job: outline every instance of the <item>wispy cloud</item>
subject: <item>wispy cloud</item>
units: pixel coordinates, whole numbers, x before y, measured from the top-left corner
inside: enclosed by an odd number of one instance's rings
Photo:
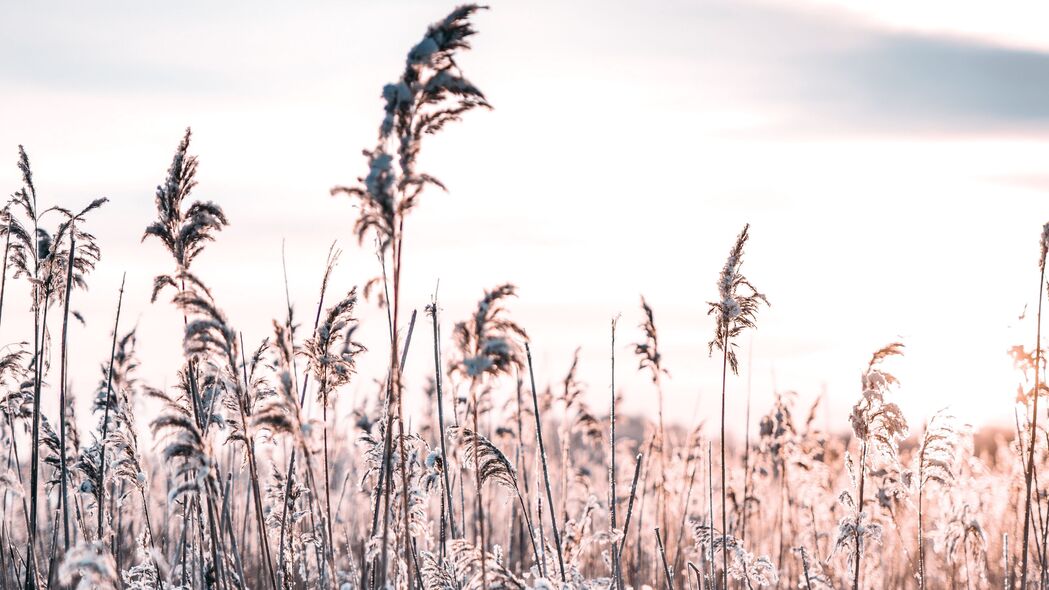
[[[522,78],[588,76],[602,79],[601,96],[637,89],[688,108],[714,112],[741,109],[757,113],[773,132],[850,133],[1041,133],[1049,128],[1049,52],[996,45],[988,41],[893,30],[841,11],[760,0],[720,0],[641,2],[637,0],[604,0],[542,6],[496,3],[490,25],[495,35],[477,59],[494,63]],[[68,5],[48,12],[18,5],[4,8],[0,20],[0,52],[9,57],[0,70],[0,87],[82,93],[249,96],[279,94],[295,88],[316,87],[357,74],[390,70],[420,25],[401,26],[395,16],[406,8],[357,2],[312,4],[310,10],[291,10],[287,5],[260,3],[249,10],[190,2],[171,7]],[[362,58],[357,40],[366,39],[373,52]],[[433,12],[427,4],[412,5],[421,15]],[[532,43],[540,29],[545,43]]]
[[[770,114],[775,130],[844,133],[853,132],[926,133],[1043,132],[1049,130],[1049,52],[1001,45],[985,40],[890,29],[839,10],[824,8],[802,8],[774,2],[714,0],[687,3],[670,1],[657,5],[625,0],[604,11],[585,39],[594,44],[594,55],[628,64],[627,69],[645,78],[646,70],[662,77],[671,76],[690,91],[668,94],[683,105],[703,100],[703,105],[737,106]]]
[[[796,73],[808,82],[794,98],[806,120],[824,119],[829,123],[868,130],[973,132],[990,131],[1049,131],[1049,53],[1000,47],[977,41],[868,30],[856,46],[817,60],[811,67],[802,67]]]

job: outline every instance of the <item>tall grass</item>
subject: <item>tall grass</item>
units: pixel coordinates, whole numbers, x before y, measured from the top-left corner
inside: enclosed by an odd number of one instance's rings
[[[1021,588],[1027,588],[1028,573],[1029,535],[1032,503],[1031,499],[1033,478],[1036,467],[1034,461],[1038,413],[1038,400],[1041,395],[1042,350],[1041,343],[1041,327],[1042,305],[1044,297],[1046,259],[1049,252],[1049,222],[1043,228],[1040,243],[1039,268],[1039,284],[1036,320],[1036,339],[1034,349],[1034,364],[1033,368],[1034,382],[1033,392],[1030,396],[1032,408],[1030,414],[1030,439],[1028,443],[1028,456],[1025,471],[1025,500],[1021,557]]]
[[[374,278],[329,300],[328,285],[341,270],[334,245],[325,262],[312,323],[300,334],[286,280],[285,305],[250,348],[229,314],[241,301],[219,299],[194,263],[230,223],[219,203],[194,200],[199,164],[186,129],[155,193],[156,216],[142,238],[171,258],[153,281],[152,301],[167,297],[183,321],[149,335],[126,327],[128,311],[143,304],[90,276],[102,254],[86,228],[105,212],[102,198],[81,209],[42,205],[25,149],[16,152],[22,182],[0,214],[4,245],[0,322],[10,343],[0,351],[0,588],[245,589],[551,590],[789,588],[1009,588],[1043,587],[1048,563],[1049,505],[1044,486],[1049,444],[1038,403],[1045,389],[1040,320],[1049,225],[1042,232],[1036,344],[1011,351],[1028,379],[1017,400],[1017,432],[977,435],[942,412],[911,436],[888,364],[909,362],[896,342],[855,363],[862,385],[852,411],[824,431],[815,420],[821,397],[804,414],[793,392],[777,391],[751,438],[749,391],[745,415],[728,412],[741,333],[756,327],[758,309],[768,301],[741,272],[750,226],[738,235],[717,281],[717,299],[706,306],[714,331],[706,353],[721,353],[720,421],[716,429],[674,418],[681,403],[659,338],[684,332],[682,325],[655,324],[656,311],[645,298],[635,315],[641,342],[623,348],[613,319],[607,359],[607,397],[589,394],[606,385],[581,381],[579,368],[592,362],[579,352],[555,365],[571,367],[562,378],[544,374],[531,355],[544,347],[509,310],[520,291],[510,282],[494,286],[449,331],[435,294],[425,307],[432,322],[432,386],[420,388],[403,376],[419,305],[405,289],[406,225],[426,189],[446,187],[418,167],[425,138],[489,102],[459,69],[481,7],[467,4],[432,25],[408,54],[397,79],[382,91],[383,113],[376,142],[365,154],[368,170],[354,185],[332,189],[355,203],[353,237],[377,256]],[[141,378],[138,341],[176,340],[182,349],[178,370],[160,387]],[[80,424],[72,411],[78,396],[70,358],[98,354],[102,372],[91,392],[91,415]],[[76,293],[89,283],[116,296],[115,314],[76,326]],[[633,352],[650,384],[624,389],[616,368],[623,352]],[[93,352],[77,340],[86,330],[106,331],[108,349]],[[359,325],[380,316],[389,334],[369,342]],[[379,374],[357,374],[363,354],[383,357]],[[3,300],[16,288],[27,292],[30,307],[14,311]],[[24,313],[25,334],[3,313]],[[1006,391],[986,403],[1012,404]]]
[[[707,346],[711,354],[715,348],[722,352],[721,420],[720,433],[721,503],[722,548],[728,546],[728,532],[726,430],[726,406],[728,369],[738,375],[738,363],[734,340],[743,330],[755,327],[756,313],[760,303],[767,303],[765,296],[755,290],[746,277],[741,274],[744,247],[749,237],[749,223],[741,231],[729,253],[728,258],[719,276],[718,285],[719,300],[709,303],[709,314],[716,318],[714,337]],[[728,552],[723,550],[723,586],[728,588]]]

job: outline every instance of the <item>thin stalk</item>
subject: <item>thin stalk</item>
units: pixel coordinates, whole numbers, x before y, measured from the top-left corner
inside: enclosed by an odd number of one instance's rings
[[[666,586],[667,590],[673,590],[673,586],[671,577],[671,573],[666,558],[665,551],[661,536],[659,527],[654,528],[657,544],[663,567]]]
[[[711,543],[708,549],[709,580],[712,587],[716,588],[715,563],[713,544],[714,534],[714,505],[713,480],[712,443],[708,441],[708,523]]]
[[[10,431],[10,453],[7,457],[7,468],[15,470],[15,475],[18,479],[18,484],[24,486],[25,482],[22,476],[22,461],[18,453],[18,438],[15,434],[15,420],[12,416],[12,413],[4,413],[7,419],[7,427]],[[20,494],[22,502],[22,522],[25,526],[25,530],[29,530],[29,507],[25,501],[25,494]],[[9,492],[5,491],[3,496],[6,498]]]
[[[320,380],[319,387],[322,399],[322,422],[324,486],[326,526],[329,539],[333,539],[330,482],[331,474],[329,459],[329,432],[328,415],[329,395],[326,375]]]
[[[227,576],[225,572],[225,566],[224,562],[220,556],[226,555],[224,548],[220,548],[221,542],[221,538],[218,533],[215,502],[213,495],[213,491],[209,485],[208,490],[205,496],[207,503],[207,514],[210,539],[210,546],[212,561],[219,583],[219,588],[224,589],[227,585]]]
[[[383,550],[381,556],[381,572],[385,583],[387,556],[388,519],[390,495],[392,491],[392,479],[390,475],[392,459],[392,427],[393,375],[392,370],[387,382],[385,409],[385,426],[383,462],[380,470],[378,483],[376,489],[383,491],[377,495],[372,525],[372,535],[373,537],[378,525],[379,506],[380,500],[384,500],[383,515]],[[397,371],[403,370],[411,340],[416,315],[414,310]]]
[[[486,560],[487,548],[485,533],[485,516],[480,465],[475,465],[475,482],[476,486],[475,503],[475,514],[477,525],[477,531],[480,541],[479,546],[480,550],[482,585],[483,590],[487,590]],[[475,436],[473,442],[473,453],[475,458],[480,458],[480,453],[478,452],[479,434],[478,424],[479,418],[479,401],[477,395],[477,380],[475,376],[471,382],[470,392],[472,400],[472,419]]]
[[[1027,466],[1025,472],[1025,511],[1022,542],[1021,573],[1021,588],[1026,590],[1028,577],[1028,560],[1029,532],[1031,513],[1031,498],[1032,476],[1034,469],[1034,461],[1038,411],[1038,399],[1040,395],[1041,347],[1041,320],[1043,299],[1045,283],[1045,257],[1043,252],[1039,283],[1039,294],[1036,319],[1035,374],[1035,385],[1034,389],[1030,439]]]
[[[385,478],[387,467],[386,437],[384,433],[384,447],[383,462],[380,466],[375,491],[375,498],[372,513],[372,519],[369,539],[375,536],[378,529],[380,505],[385,495]],[[382,420],[384,431],[389,428],[390,420],[390,393],[389,381],[387,380]],[[368,583],[369,575],[369,563],[367,559],[367,547],[363,547],[362,552],[361,575],[361,587],[368,587],[372,585]],[[374,578],[374,571],[370,572]]]
[[[802,566],[806,590],[812,590],[812,586],[809,571],[808,563],[806,554],[803,548],[800,552],[800,558],[802,562]]]
[[[25,585],[27,589],[35,589],[37,585],[37,567],[35,551],[37,540],[37,514],[39,478],[39,451],[40,389],[42,356],[41,345],[41,307],[35,285],[39,284],[39,271],[40,265],[39,256],[40,244],[37,202],[35,188],[30,182],[30,192],[32,196],[33,240],[33,286],[30,291],[33,302],[34,324],[34,340],[33,351],[34,379],[33,422],[32,431],[30,507]],[[46,318],[47,302],[44,300],[44,325],[46,328]]]
[[[444,415],[444,410],[440,345],[440,331],[438,302],[435,295],[431,306],[433,325],[434,362],[435,370],[435,385],[437,401],[439,433],[444,483],[443,487],[447,502],[447,514],[452,540],[459,537],[455,524],[454,509],[450,480],[449,469],[450,465],[447,456]]]
[[[623,527],[624,535],[624,543],[618,547],[619,559],[625,547],[626,532],[629,528],[636,496],[636,490],[642,464],[642,454],[639,453],[636,457],[634,472],[632,480],[630,495],[628,502],[627,511]]]
[[[118,302],[115,319],[111,347],[111,355],[107,373],[106,397],[104,415],[102,424],[99,479],[98,484],[97,537],[100,541],[103,537],[104,517],[104,508],[106,460],[105,450],[109,415],[112,402],[112,388],[116,346],[119,330],[119,324],[126,277],[126,271],[123,276],[118,296]]]
[[[526,498],[530,489],[527,466],[525,459],[526,448],[523,437],[523,398],[522,394],[523,382],[518,374],[515,391],[516,395],[516,432],[517,438],[516,459],[515,463],[520,466],[521,479]],[[545,562],[537,560],[536,566],[540,568],[541,573],[545,578]],[[526,517],[531,520],[531,503],[524,507]],[[534,530],[533,532],[532,544],[535,545]]]
[[[527,508],[526,502],[521,492],[519,487],[515,487],[515,491],[521,507],[531,541],[531,545],[533,549],[533,553],[536,564],[540,564],[540,558],[538,548],[536,544],[533,524]]]
[[[140,488],[140,492],[141,500],[143,505],[144,523],[149,535],[150,545],[154,553],[150,555],[150,559],[156,571],[157,583],[157,590],[162,590],[162,575],[161,570],[157,561],[155,555],[158,550],[156,544],[150,517],[148,502],[144,488]]]
[[[919,586],[920,590],[925,590],[925,565],[923,504],[924,484],[924,470],[926,445],[923,444],[919,456],[918,466],[919,466],[917,515],[918,519],[918,552]]]
[[[681,557],[681,550],[684,532],[687,526],[688,510],[699,462],[695,461],[693,463],[690,477],[685,497],[681,509],[681,522],[675,544],[675,556],[673,562],[674,567],[677,568]],[[691,453],[689,453],[689,461],[692,461]]]
[[[412,589],[413,571],[413,561],[408,557],[413,553],[409,523],[410,523],[409,495],[407,471],[407,455],[405,447],[406,432],[404,427],[403,392],[401,381],[401,372],[398,355],[398,341],[397,334],[400,294],[400,279],[402,264],[404,218],[401,217],[398,229],[393,239],[394,255],[393,284],[394,289],[392,346],[391,351],[393,391],[397,405],[397,420],[399,436],[400,471],[402,488],[403,523],[404,527],[403,546],[407,570],[406,580],[408,587]],[[485,551],[482,547],[482,569],[483,571]],[[413,310],[411,327],[414,326],[415,314]],[[487,590],[487,580],[483,579],[483,588]]]
[[[639,578],[643,578],[644,568],[644,564],[642,560],[643,547],[642,538],[644,527],[645,506],[649,490],[648,482],[649,476],[652,470],[651,463],[645,469],[641,484],[642,491],[639,509],[635,558],[635,575]],[[654,432],[649,442],[648,451],[649,457],[656,451],[656,445],[658,434]]]
[[[33,590],[37,587],[39,571],[37,561],[36,550],[38,531],[37,521],[38,517],[39,460],[40,441],[41,391],[43,351],[44,344],[41,330],[46,330],[47,320],[48,301],[46,296],[43,303],[42,321],[38,310],[34,328],[34,383],[33,420],[32,439],[31,488],[29,542],[27,549],[27,556],[26,587]]]
[[[858,489],[857,522],[855,537],[855,549],[856,553],[854,562],[853,585],[853,590],[859,590],[859,581],[861,569],[861,562],[863,553],[861,545],[862,541],[862,532],[859,524],[862,517],[864,500],[865,467],[867,452],[867,442],[865,439],[862,446]]]
[[[545,489],[549,508],[551,525],[558,557],[560,575],[563,583],[567,582],[559,532],[555,512],[552,507],[554,506],[552,495],[546,454],[542,434],[542,423],[538,400],[538,396],[535,384],[534,374],[530,346],[527,342],[525,344],[533,402],[533,406],[536,429],[537,442],[542,463]]]
[[[746,402],[745,423],[745,441],[743,459],[744,478],[743,487],[743,496],[740,529],[740,538],[742,542],[746,540],[747,513],[748,505],[749,486],[751,473],[749,464],[751,411],[752,375],[752,366],[753,346],[751,345],[748,349],[747,394]]]
[[[787,473],[786,461],[783,459],[779,460],[781,470],[780,474],[779,499],[779,521],[777,526],[778,540],[778,551],[777,566],[781,571],[784,566],[784,528],[787,523],[786,497]]]
[[[1012,580],[1011,575],[1012,575],[1009,550],[1008,533],[1003,533],[1003,548],[1004,572],[1004,579],[1003,590],[1012,590]]]
[[[263,555],[263,564],[272,587],[276,590],[277,582],[272,562],[261,499],[257,462],[253,434],[250,430],[250,426],[245,406],[249,392],[250,383],[247,372],[243,334],[240,334],[244,390],[242,396],[238,396],[238,407],[243,427],[245,431],[245,451],[247,455],[251,482],[253,504],[254,504],[260,544],[260,549]],[[233,532],[231,528],[229,536],[233,537]]]
[[[659,462],[660,468],[659,491],[657,495],[657,518],[661,519],[662,526],[666,531],[667,525],[667,480],[666,471],[667,467],[666,450],[667,443],[664,423],[663,400],[663,391],[662,384],[659,372],[657,370],[654,374],[656,382],[658,406],[658,428],[659,450]]]
[[[696,580],[696,586],[697,590],[703,590],[703,586],[702,577],[701,573],[698,567],[690,561],[688,561],[687,564],[688,569],[692,571]]]
[[[66,456],[66,427],[68,348],[68,336],[69,314],[76,247],[76,232],[74,222],[70,221],[70,243],[65,288],[65,296],[63,304],[63,321],[61,339],[60,384],[60,456],[62,519],[64,550],[68,552],[70,545],[68,499],[68,470]]]
[[[614,318],[611,323],[610,368],[610,408],[609,423],[610,433],[609,450],[610,456],[609,479],[610,496],[609,500],[611,529],[615,530],[617,526],[617,492],[616,488],[617,482],[616,457],[616,415],[615,410],[616,404],[615,381],[615,339],[616,319]],[[624,590],[624,586],[621,573],[620,555],[617,544],[613,542],[612,572],[619,590]]]
[[[282,501],[282,516],[279,534],[278,559],[280,566],[280,577],[279,582],[281,586],[286,586],[288,574],[287,565],[284,559],[285,543],[285,537],[287,526],[287,521],[293,477],[295,470],[297,448],[293,447],[286,472],[287,478]],[[313,329],[316,333],[322,311],[332,265],[329,264],[323,277],[316,310]],[[304,375],[300,393],[299,404],[300,408],[304,405],[309,379],[309,371]],[[288,309],[289,319],[292,311],[286,271],[286,264],[284,264],[285,278],[286,305]],[[282,264],[283,262],[283,248],[282,250]]]
[[[722,524],[722,548],[727,547],[728,526],[727,513],[727,488],[725,435],[726,431],[726,394],[729,346],[728,337],[729,331],[726,330],[722,345],[723,353],[721,404],[720,445],[721,492]],[[722,550],[723,561],[723,587],[728,589],[728,550]]]
[[[232,479],[231,474],[228,474],[223,496],[220,527],[226,531],[230,540],[231,546],[240,587],[244,589],[245,583],[245,578],[243,564],[239,547],[234,532],[229,505],[229,500],[231,492]]]
[[[2,313],[6,288],[7,268],[9,255],[12,215],[10,211],[6,211],[7,221],[7,229],[5,239],[5,243],[2,268],[2,275],[0,275],[0,321],[2,321],[3,314]]]
[[[51,523],[51,540],[48,560],[47,583],[48,588],[55,588],[55,567],[57,560],[57,552],[59,527],[57,525],[58,512],[57,511]],[[116,566],[119,568],[119,561]]]
[[[537,479],[536,487],[537,509],[537,516],[540,544],[543,548],[542,557],[540,564],[540,571],[542,576],[546,578],[546,552],[545,535],[542,518],[542,499],[543,497],[539,490],[538,477]]]

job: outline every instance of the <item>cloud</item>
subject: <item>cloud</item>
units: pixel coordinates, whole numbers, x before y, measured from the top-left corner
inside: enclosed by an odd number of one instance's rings
[[[301,6],[271,0],[218,5],[201,0],[188,0],[173,4],[102,3],[89,6],[74,2],[57,2],[46,7],[16,4],[0,6],[0,50],[7,58],[0,67],[0,88],[116,96],[141,95],[174,97],[235,98],[283,93],[302,86],[347,78],[347,65],[377,62],[390,69],[403,59],[404,46],[417,36],[428,19],[439,13],[411,3],[380,9],[359,0],[340,2],[326,0]],[[374,28],[365,35],[377,50],[376,55],[362,55],[353,42],[367,22]],[[410,36],[402,25],[390,18],[395,15],[412,24]],[[405,14],[422,14],[421,24],[404,18]]]
[[[811,67],[803,67],[796,73],[809,82],[796,99],[809,119],[827,117],[829,122],[861,129],[886,129],[894,131],[998,132],[1048,130],[1049,126],[1049,53],[1001,47],[978,41],[869,30],[863,43],[820,59]]]
[[[985,133],[1046,132],[1049,128],[1049,52],[1009,46],[986,40],[891,29],[840,10],[757,0],[704,0],[697,2],[664,1],[658,10],[649,3],[621,0],[613,10],[605,10],[590,38],[594,60],[608,53],[623,63],[640,64],[631,72],[659,88],[666,86],[655,76],[670,77],[689,82],[675,98],[680,109],[733,105],[759,112],[774,113],[774,128],[788,132]]]
[[[481,71],[501,71],[520,80],[578,81],[592,95],[627,108],[671,107],[681,112],[727,114],[737,108],[759,114],[760,131],[825,134],[1043,133],[1049,130],[1049,53],[965,38],[892,30],[839,10],[764,0],[586,0],[570,3],[539,0],[533,3],[496,2],[485,20],[483,50],[470,57]],[[320,3],[300,10],[281,3],[218,10],[192,1],[176,9],[163,5],[85,8],[73,2],[48,11],[17,4],[0,9],[0,50],[9,57],[0,69],[0,86],[9,92],[39,89],[65,93],[218,97],[248,99],[308,88],[329,88],[329,79],[344,83],[376,79],[397,68],[405,46],[412,44],[425,22],[441,13],[426,3]],[[563,98],[547,90],[556,104]],[[527,99],[543,102],[544,94]]]

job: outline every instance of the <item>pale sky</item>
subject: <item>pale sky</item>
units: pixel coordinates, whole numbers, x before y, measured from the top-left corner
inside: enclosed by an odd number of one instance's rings
[[[608,321],[621,312],[617,382],[626,391],[625,412],[654,408],[654,392],[636,367],[629,343],[639,341],[639,294],[653,304],[671,377],[666,388],[669,415],[685,424],[717,415],[721,363],[705,352],[714,326],[706,313],[724,257],[744,222],[753,224],[744,272],[773,302],[739,344],[753,347],[754,420],[766,410],[773,388],[798,390],[804,403],[825,389],[831,400],[825,423],[844,430],[860,373],[873,349],[902,338],[908,355],[891,366],[904,381],[899,396],[913,422],[948,404],[965,420],[1011,422],[1016,383],[1005,351],[1012,344],[1033,345],[1034,325],[1017,317],[1036,302],[1038,236],[1049,214],[1049,44],[1042,31],[1049,9],[1036,2],[761,2],[748,0],[496,2],[476,19],[475,49],[459,60],[466,75],[484,91],[496,110],[473,113],[424,146],[424,167],[449,185],[450,194],[429,193],[407,224],[404,306],[422,310],[439,279],[446,331],[471,310],[484,289],[509,280],[521,290],[512,312],[532,336],[540,383],[561,379],[576,346],[582,346],[582,374],[596,408],[604,412],[608,388]],[[250,345],[270,333],[270,319],[284,315],[281,242],[286,239],[291,293],[301,322],[310,323],[325,255],[333,239],[346,250],[333,291],[363,283],[378,272],[372,251],[358,248],[350,230],[355,214],[351,201],[327,196],[331,185],[352,183],[367,168],[359,150],[372,145],[381,115],[381,87],[398,76],[408,49],[455,4],[435,2],[190,2],[5,3],[0,11],[0,136],[0,187],[18,190],[17,144],[27,146],[43,203],[75,207],[101,195],[112,199],[88,224],[99,237],[104,259],[74,303],[89,321],[74,330],[72,386],[86,395],[108,353],[108,339],[121,272],[129,273],[124,326],[138,323],[144,377],[158,387],[172,380],[179,363],[181,321],[166,303],[148,304],[152,276],[171,269],[159,243],[138,243],[154,214],[153,195],[185,126],[194,128],[193,152],[201,157],[196,197],[220,202],[233,223],[194,265]],[[384,316],[365,305],[362,337],[372,350],[356,385],[370,393],[384,361]],[[24,282],[10,283],[0,341],[30,340]],[[409,383],[417,391],[432,368],[429,321],[421,321],[408,361]],[[747,376],[730,380],[730,422],[741,425]]]

